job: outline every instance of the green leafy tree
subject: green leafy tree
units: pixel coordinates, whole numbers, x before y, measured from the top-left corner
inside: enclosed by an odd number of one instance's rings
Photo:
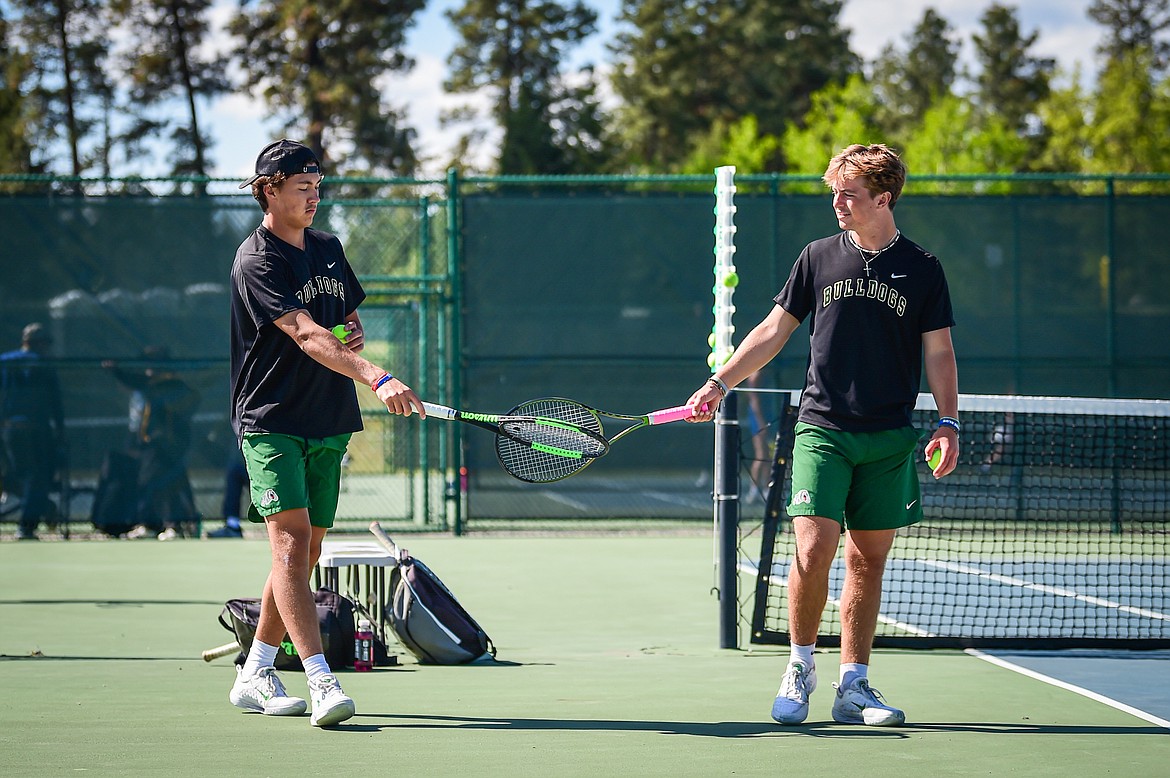
[[[878,142],[881,138],[877,122],[879,107],[874,92],[861,74],[855,74],[842,84],[830,84],[812,95],[812,106],[800,124],[790,124],[783,136],[782,145],[788,172],[796,174],[821,174],[827,161],[833,154],[851,144]]]
[[[456,28],[460,41],[448,59],[450,74],[443,87],[450,93],[475,93],[485,90],[492,96],[492,118],[502,133],[497,163],[498,171],[507,174],[553,174],[598,172],[609,156],[604,117],[591,67],[574,79],[564,73],[566,53],[596,31],[596,13],[582,2],[566,5],[550,0],[466,0],[462,7],[445,12]],[[447,116],[448,121],[475,121],[475,111],[466,110]],[[466,146],[483,137],[482,131],[464,138]]]
[[[1051,89],[1047,97],[1036,104],[1035,111],[1040,123],[1045,129],[1042,147],[1031,162],[1030,169],[1043,172],[1065,172],[1076,173],[1085,172],[1091,158],[1088,117],[1090,109],[1090,98],[1085,94],[1081,84],[1081,77],[1079,68],[1073,72],[1070,83],[1066,86]]]
[[[837,24],[843,3],[838,0],[790,0],[786,2],[754,2],[750,0],[624,0],[619,18],[624,27],[611,46],[615,59],[611,85],[622,102],[618,126],[629,167],[669,172],[682,168],[688,155],[718,126],[731,127],[744,116],[756,116],[760,135],[780,137],[789,123],[802,117],[809,107],[812,94],[829,83],[842,81],[861,68],[859,59],[849,50],[847,32]],[[769,164],[778,168],[783,162],[777,158]]]
[[[780,139],[772,135],[761,135],[756,117],[749,115],[728,127],[717,121],[708,135],[699,142],[680,170],[683,174],[698,174],[711,173],[717,166],[734,165],[740,174],[767,173],[781,145]]]
[[[880,125],[892,141],[905,137],[912,126],[919,122],[929,107],[950,93],[957,77],[959,44],[953,37],[953,31],[949,23],[932,8],[927,8],[922,18],[907,36],[905,50],[901,53],[893,43],[886,46],[873,66],[872,83],[882,108],[878,118]]]
[[[238,11],[229,24],[229,30],[241,40],[231,55],[245,76],[245,87],[262,95],[270,110],[290,128],[301,128],[302,137],[324,163],[376,173],[411,174],[418,163],[413,147],[415,130],[404,127],[401,111],[386,104],[377,82],[386,75],[407,73],[415,64],[402,50],[407,29],[426,0],[344,0],[324,3],[307,0],[242,0]]]
[[[208,18],[213,0],[114,0],[113,7],[126,28],[134,31],[118,65],[130,78],[130,102],[137,110],[126,133],[127,137],[137,140],[169,129],[174,146],[172,174],[207,175],[206,150],[210,142],[200,127],[198,105],[200,99],[207,100],[230,91],[231,85],[226,75],[226,56],[207,54]],[[185,122],[178,122],[167,116],[156,118],[150,117],[151,107],[181,101],[185,108]]]
[[[1000,119],[1008,127],[1022,134],[1039,134],[1040,129],[1035,112],[1036,105],[1048,96],[1051,79],[1055,69],[1055,59],[1034,57],[1029,52],[1039,38],[1039,32],[1023,35],[1014,8],[992,3],[981,18],[984,33],[973,35],[975,55],[979,67],[975,80],[976,93],[975,100],[983,117]]]
[[[1027,141],[1001,117],[989,117],[977,125],[974,106],[968,98],[950,94],[935,101],[925,112],[920,123],[912,130],[904,145],[904,155],[908,166],[917,174],[936,174],[943,175],[1015,172],[1026,160],[1029,148]],[[1009,187],[1007,183],[989,186],[982,190],[988,192]]]
[[[1099,76],[1088,133],[1089,145],[1093,152],[1087,168],[1092,172],[1141,173],[1170,171],[1170,138],[1164,130],[1170,121],[1170,78],[1156,83],[1151,80],[1155,57],[1151,51],[1139,49],[1111,60]]]

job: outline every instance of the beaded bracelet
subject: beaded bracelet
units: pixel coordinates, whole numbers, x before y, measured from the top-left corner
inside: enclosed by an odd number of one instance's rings
[[[393,379],[393,377],[389,372],[385,372],[371,384],[371,389],[376,392],[383,384]]]
[[[961,432],[961,427],[960,423],[956,418],[945,416],[939,418],[937,425],[939,427],[949,427],[955,430],[957,434]]]
[[[707,379],[709,383],[713,383],[720,392],[722,397],[726,397],[729,390],[726,384],[721,379],[716,376],[712,376]]]

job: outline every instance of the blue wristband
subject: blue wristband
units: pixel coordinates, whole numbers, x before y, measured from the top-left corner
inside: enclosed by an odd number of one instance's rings
[[[937,425],[939,428],[944,427],[948,427],[954,429],[957,434],[961,432],[961,426],[959,421],[952,417],[943,416],[939,418]]]
[[[389,381],[393,379],[393,376],[387,372],[378,379],[377,379],[375,383],[371,385],[371,389],[376,392],[380,387]]]

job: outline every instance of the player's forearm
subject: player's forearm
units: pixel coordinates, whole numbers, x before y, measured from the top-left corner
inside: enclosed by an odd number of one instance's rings
[[[958,390],[957,367],[953,350],[941,350],[926,354],[924,363],[928,385],[933,396],[940,416],[958,418]]]
[[[799,325],[799,321],[777,306],[775,310],[749,333],[726,364],[714,374],[729,387],[735,387],[775,358],[786,344],[795,328]]]

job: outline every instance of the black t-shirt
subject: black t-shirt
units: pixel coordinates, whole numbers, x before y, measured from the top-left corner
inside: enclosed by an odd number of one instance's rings
[[[798,419],[814,425],[851,432],[878,431],[909,425],[920,385],[922,366],[922,333],[954,326],[952,308],[945,276],[937,258],[903,236],[871,262],[868,278],[860,253],[844,232],[809,244],[800,255],[783,290],[773,299],[799,321],[810,320],[810,359]]]
[[[294,247],[261,225],[238,248],[231,272],[231,372],[232,424],[238,438],[249,432],[274,432],[309,438],[322,438],[363,429],[353,380],[316,362],[273,323],[281,316],[296,310],[305,309],[319,325],[330,329],[340,323],[364,301],[365,293],[349,265],[339,240],[334,235],[307,228],[304,250]]]

